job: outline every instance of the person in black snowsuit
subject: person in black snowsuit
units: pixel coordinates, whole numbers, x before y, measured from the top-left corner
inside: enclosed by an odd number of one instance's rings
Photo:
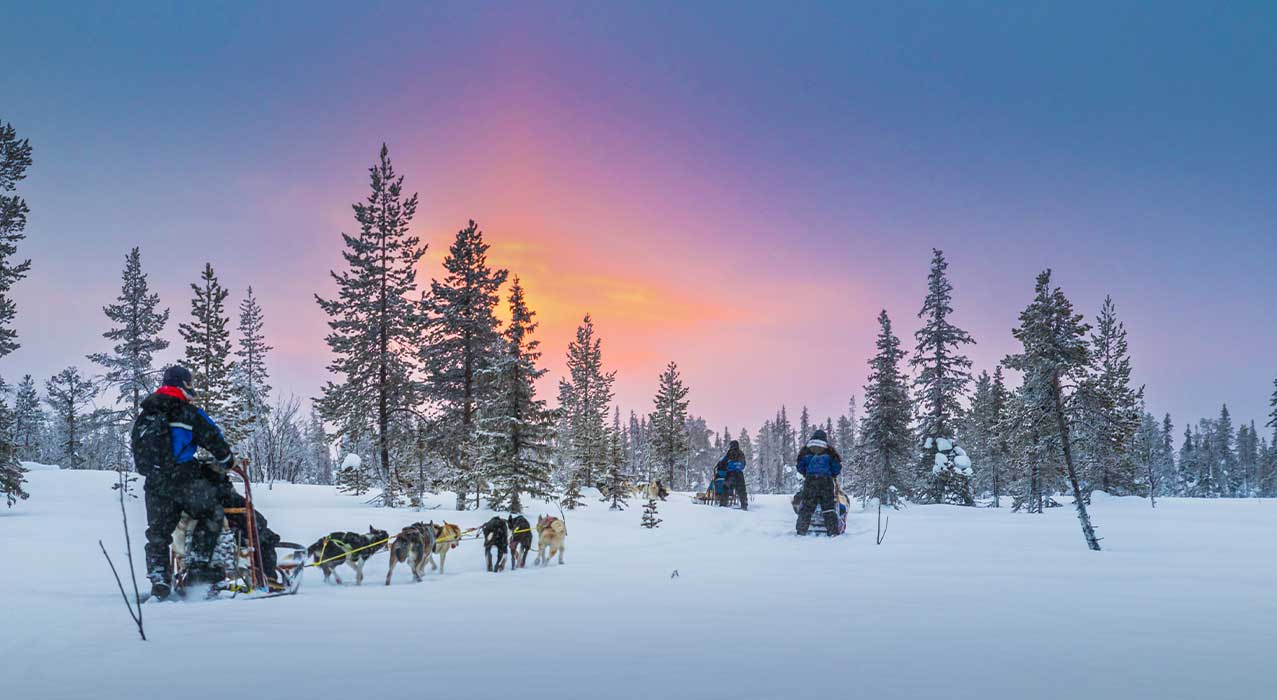
[[[173,533],[184,511],[197,521],[191,549],[186,556],[189,583],[217,583],[224,575],[213,566],[213,557],[224,517],[223,505],[226,495],[218,482],[223,479],[229,487],[226,471],[234,461],[234,456],[220,429],[205,412],[190,403],[192,376],[189,370],[175,365],[165,371],[161,387],[143,401],[133,429],[133,455],[136,469],[145,477],[144,494],[147,513],[146,545],[147,575],[152,584],[152,595],[161,599],[170,595],[172,575],[169,550]],[[214,462],[200,462],[194,458],[198,447],[212,454]]]
[[[841,459],[836,450],[828,444],[825,431],[817,429],[798,455],[797,470],[805,479],[800,493],[801,503],[798,514],[796,530],[799,535],[807,534],[812,516],[818,505],[822,513],[828,536],[839,535],[835,478],[841,473]]]
[[[716,465],[716,475],[723,479],[723,487],[718,490],[719,506],[727,506],[731,495],[735,494],[742,510],[748,510],[748,499],[744,475],[745,457],[739,445],[738,441],[732,440],[725,455]]]

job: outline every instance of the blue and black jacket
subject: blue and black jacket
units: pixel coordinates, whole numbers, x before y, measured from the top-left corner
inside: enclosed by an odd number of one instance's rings
[[[197,449],[202,448],[208,451],[218,463],[229,465],[233,459],[233,453],[220,428],[203,410],[190,403],[185,394],[180,388],[164,386],[146,398],[141,404],[142,412],[154,411],[162,413],[168,417],[174,462],[179,465],[194,461]]]
[[[841,459],[836,450],[831,447],[804,447],[799,454],[797,464],[797,471],[805,477],[823,476],[836,477],[841,473]]]

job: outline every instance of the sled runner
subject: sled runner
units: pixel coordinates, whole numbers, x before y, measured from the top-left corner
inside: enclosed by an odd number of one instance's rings
[[[265,576],[250,481],[243,466],[235,465],[228,470],[243,482],[243,507],[223,507],[225,516],[243,516],[243,526],[232,526],[230,518],[224,518],[213,557],[213,564],[225,573],[225,578],[211,587],[207,597],[214,598],[223,596],[256,599],[296,594],[300,588],[305,561],[305,548],[298,544],[287,542],[276,543],[278,580],[270,583]],[[195,522],[185,515],[175,531],[171,551],[174,576],[174,589],[180,598],[186,595],[188,569],[184,560],[186,552],[190,550],[195,531]]]
[[[838,534],[844,534],[846,530],[850,500],[846,492],[836,485],[836,491]],[[828,534],[822,514],[818,508],[812,515],[807,534],[812,535],[818,534],[823,535]],[[802,503],[801,492],[794,495],[791,502],[794,513],[798,516]]]

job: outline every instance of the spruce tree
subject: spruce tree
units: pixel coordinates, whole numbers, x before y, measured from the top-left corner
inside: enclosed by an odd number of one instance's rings
[[[609,510],[623,510],[628,504],[628,495],[630,487],[630,483],[625,471],[625,436],[622,430],[620,419],[620,410],[618,406],[614,412],[612,429],[610,433],[611,446],[610,455],[611,460],[609,466],[605,491],[602,500],[610,503]]]
[[[424,303],[427,321],[421,358],[425,376],[425,391],[434,415],[432,436],[435,449],[448,467],[447,482],[456,492],[458,510],[466,508],[466,492],[475,492],[476,508],[482,488],[474,460],[477,448],[476,433],[479,411],[493,389],[485,379],[493,374],[489,371],[500,355],[499,324],[494,312],[499,300],[499,289],[508,276],[507,270],[494,270],[487,263],[487,252],[489,248],[475,222],[471,219],[467,227],[458,232],[443,263],[446,274],[442,280],[434,280]]]
[[[574,483],[578,493],[583,483],[592,485],[596,473],[602,473],[607,469],[608,455],[607,421],[613,396],[615,373],[603,371],[601,340],[596,337],[591,316],[587,314],[569,345],[567,355],[567,377],[560,381],[559,404],[562,417],[562,429],[570,473],[566,477],[570,488]]]
[[[111,353],[96,353],[88,356],[89,360],[105,368],[104,380],[118,389],[119,402],[130,407],[129,417],[137,415],[142,400],[156,385],[154,374],[154,354],[169,347],[169,342],[160,336],[169,318],[169,309],[159,310],[160,300],[159,294],[150,292],[146,274],[142,272],[139,248],[134,247],[126,257],[121,292],[116,303],[105,306],[103,312],[114,326],[102,335],[114,343]]]
[[[863,394],[865,415],[860,426],[857,463],[864,472],[860,479],[865,489],[864,496],[878,499],[882,505],[895,507],[909,491],[908,472],[913,453],[914,435],[910,428],[911,408],[905,378],[898,365],[906,354],[900,347],[900,340],[894,335],[888,313],[884,310],[877,316],[880,328],[876,343],[877,352],[869,362],[870,372]]]
[[[11,507],[19,500],[25,500],[30,496],[23,487],[25,483],[25,470],[21,465],[16,441],[9,438],[15,431],[15,415],[8,405],[7,396],[10,387],[0,377],[0,493],[4,496],[7,507]]]
[[[521,513],[523,509],[523,495],[544,499],[550,495],[550,444],[557,416],[536,393],[536,381],[548,371],[537,366],[541,356],[540,341],[531,337],[539,324],[533,320],[536,314],[528,306],[520,279],[515,276],[509,294],[510,320],[502,335],[503,351],[485,370],[480,382],[490,387],[486,401],[480,405],[478,421],[480,460],[492,491],[490,504],[493,509]]]
[[[657,504],[655,499],[649,498],[644,506],[641,523],[642,527],[650,529],[658,527],[662,520],[658,517]]]
[[[46,423],[39,396],[32,375],[24,375],[17,387],[13,409],[13,438],[17,459],[27,461],[35,461],[39,459],[41,443]]]
[[[228,328],[229,318],[224,305],[228,292],[221,285],[211,265],[207,263],[201,274],[200,283],[191,285],[194,296],[191,303],[191,322],[179,324],[179,332],[185,343],[185,365],[194,373],[194,383],[199,403],[206,412],[220,423],[232,443],[238,439],[238,431],[229,409],[234,398],[231,377],[234,367],[231,357],[231,336]]]
[[[1082,315],[1074,313],[1072,304],[1058,287],[1052,289],[1050,269],[1038,275],[1035,288],[1035,299],[1020,315],[1020,325],[1013,330],[1013,336],[1023,344],[1023,352],[1005,357],[1004,363],[1007,367],[1018,370],[1025,376],[1018,411],[1019,422],[1038,433],[1052,436],[1058,443],[1074,498],[1078,518],[1087,546],[1094,551],[1100,550],[1100,544],[1088,512],[1075,460],[1072,433],[1075,421],[1072,394],[1079,382],[1085,380],[1085,373],[1090,364],[1090,353],[1085,334],[1090,330]]]
[[[1132,495],[1140,492],[1141,471],[1131,452],[1132,442],[1141,420],[1140,404],[1143,398],[1143,387],[1137,390],[1131,386],[1131,365],[1124,324],[1118,320],[1111,296],[1106,296],[1090,340],[1092,367],[1088,377],[1080,383],[1077,395],[1080,417],[1077,434],[1078,444],[1088,446],[1076,456],[1083,465],[1083,487],[1088,496],[1094,488],[1115,495]]]
[[[49,406],[59,433],[58,455],[59,463],[65,469],[79,469],[85,464],[81,448],[83,439],[89,430],[84,412],[97,393],[91,381],[81,375],[76,367],[68,367],[46,381],[46,402]]]
[[[272,389],[266,362],[267,355],[273,348],[265,340],[263,311],[250,285],[239,307],[238,329],[238,340],[235,352],[236,359],[232,376],[232,391],[235,403],[236,423],[242,438],[249,446],[249,453],[254,456],[253,465],[258,463],[256,452],[261,450],[254,438],[266,425],[270,411],[269,398]]]
[[[1158,495],[1183,495],[1183,479],[1175,461],[1174,438],[1174,426],[1170,414],[1166,413],[1162,421],[1160,429],[1161,437],[1161,445],[1159,450]]]
[[[411,297],[417,292],[416,269],[426,247],[408,231],[418,204],[417,195],[403,196],[403,177],[396,174],[384,143],[377,164],[370,168],[370,192],[366,201],[352,205],[359,232],[355,237],[344,233],[346,271],[330,273],[337,286],[337,296],[328,300],[316,295],[316,301],[329,317],[327,343],[334,357],[328,368],[339,380],[326,382],[318,405],[321,416],[335,427],[337,436],[358,442],[369,434],[378,460],[376,476],[384,488],[382,502],[387,505],[395,504],[399,487],[391,468],[392,443],[403,436],[402,423],[395,420],[397,412],[411,410],[418,401],[418,386],[414,376],[418,339],[419,314],[416,300]]]
[[[948,318],[952,313],[952,286],[946,275],[948,264],[941,250],[933,249],[933,257],[928,278],[928,291],[918,317],[924,320],[924,326],[915,332],[916,348],[909,365],[919,371],[913,383],[919,405],[919,441],[922,446],[922,454],[918,469],[915,496],[924,502],[973,505],[969,480],[963,471],[948,461],[940,468],[936,455],[947,442],[951,447],[955,440],[957,422],[962,412],[960,402],[971,379],[970,369],[972,364],[962,350],[963,346],[975,343],[970,334],[954,325]]]
[[[13,193],[31,165],[31,147],[27,139],[18,139],[15,129],[9,123],[0,123],[0,358],[19,348],[16,331],[12,326],[18,312],[11,292],[15,284],[26,277],[30,269],[30,260],[17,261],[18,244],[26,237],[24,231],[29,210],[22,197]],[[6,401],[0,401],[0,461],[0,493],[4,494],[8,506],[29,496],[23,488],[25,471],[19,461],[17,448],[13,441],[15,416],[9,409]]]
[[[27,139],[18,139],[12,124],[0,123],[0,358],[19,348],[16,330],[12,328],[17,309],[11,294],[14,285],[26,277],[30,269],[31,260],[18,261],[14,259],[18,250],[17,245],[26,238],[24,233],[29,208],[21,196],[14,194],[18,183],[26,177],[26,172],[32,163],[31,155],[32,149]]]
[[[1220,496],[1236,496],[1239,482],[1239,472],[1233,423],[1227,405],[1222,405],[1219,417],[1216,422],[1211,443],[1213,460],[1212,464],[1219,467],[1211,472],[1215,493],[1209,495]]]
[[[307,478],[306,483],[326,485],[333,483],[333,464],[327,432],[317,411],[312,405],[303,433],[303,438],[306,448]]]
[[[667,488],[676,490],[675,465],[687,458],[689,450],[689,436],[686,430],[689,388],[683,383],[675,362],[671,361],[659,378],[657,392],[653,400],[654,408],[650,415],[653,453],[654,458],[665,471]],[[678,487],[687,487],[685,483]]]

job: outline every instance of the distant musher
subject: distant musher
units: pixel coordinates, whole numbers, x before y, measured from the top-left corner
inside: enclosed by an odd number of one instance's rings
[[[742,510],[748,510],[748,499],[744,475],[745,461],[745,456],[739,445],[738,441],[732,440],[725,455],[716,465],[716,475],[723,480],[721,488],[717,489],[720,506],[727,506],[732,494],[736,496]]]
[[[797,462],[797,471],[805,478],[800,494],[801,504],[798,514],[796,530],[799,535],[806,535],[815,509],[819,504],[826,526],[827,534],[831,537],[839,535],[835,478],[841,471],[841,459],[836,450],[828,444],[826,432],[817,428],[800,453]]]

